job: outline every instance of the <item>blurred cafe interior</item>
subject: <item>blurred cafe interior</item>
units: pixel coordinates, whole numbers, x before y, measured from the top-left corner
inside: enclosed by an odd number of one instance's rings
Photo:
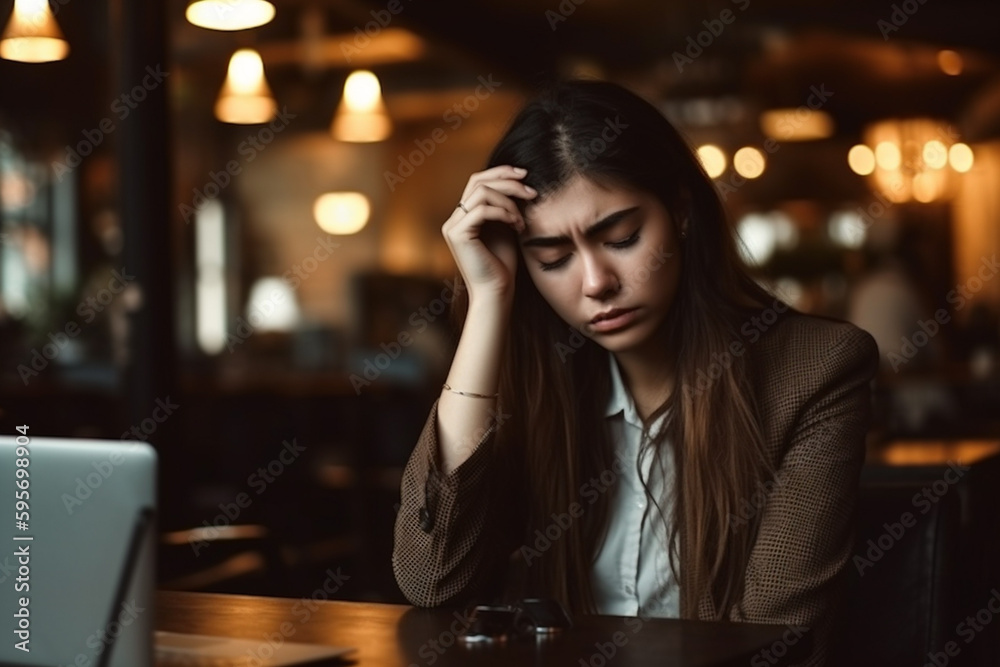
[[[389,564],[401,472],[448,370],[455,339],[444,303],[457,269],[440,231],[471,173],[479,170],[513,113],[537,85],[562,76],[613,80],[648,98],[683,131],[717,185],[755,275],[800,310],[846,319],[873,333],[882,354],[862,485],[925,484],[953,462],[972,469],[949,509],[926,531],[938,588],[955,594],[937,626],[946,633],[998,583],[997,521],[1000,409],[1000,4],[992,1],[582,0],[271,0],[0,0],[0,431],[28,423],[38,435],[148,440],[160,458],[159,585],[165,589],[304,596],[327,569],[350,571],[341,599],[403,603]],[[195,530],[220,542],[207,559],[192,557],[188,537]],[[242,491],[251,499],[244,507],[231,502]]]

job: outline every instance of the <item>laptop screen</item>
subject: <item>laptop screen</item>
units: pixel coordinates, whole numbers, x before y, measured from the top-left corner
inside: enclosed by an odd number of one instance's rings
[[[150,444],[139,442],[37,437],[24,433],[0,437],[0,578],[0,631],[0,664],[9,665],[102,667],[151,667],[153,656],[155,562],[156,452]]]

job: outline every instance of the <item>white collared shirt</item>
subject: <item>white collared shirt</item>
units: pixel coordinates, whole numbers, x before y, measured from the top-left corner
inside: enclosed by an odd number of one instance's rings
[[[609,489],[609,525],[603,544],[599,545],[591,579],[599,614],[679,618],[679,589],[670,567],[664,523],[646,496],[636,470],[642,426],[634,401],[624,386],[615,357],[609,352],[612,388],[605,413],[616,448],[616,455],[621,461],[621,472]],[[665,484],[674,484],[674,466],[672,450],[668,442],[663,442],[661,457],[662,468],[650,479],[652,449],[642,460],[643,476],[669,521],[673,507],[663,490]],[[655,433],[669,414],[669,410],[652,424],[649,433]]]

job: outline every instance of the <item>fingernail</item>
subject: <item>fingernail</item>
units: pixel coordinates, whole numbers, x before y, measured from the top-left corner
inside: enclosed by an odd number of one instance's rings
[[[527,173],[527,170],[523,168],[519,167],[514,167],[514,171],[518,173],[525,174]]]
[[[533,194],[537,194],[537,191],[533,188],[531,186],[527,186],[526,184],[525,188],[529,193]]]

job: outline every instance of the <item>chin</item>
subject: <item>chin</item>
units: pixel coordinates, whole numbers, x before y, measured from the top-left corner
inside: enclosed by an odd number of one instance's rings
[[[628,351],[632,349],[640,347],[649,337],[649,333],[644,326],[637,326],[612,334],[597,333],[591,335],[591,339],[601,347],[609,351],[618,353]]]

